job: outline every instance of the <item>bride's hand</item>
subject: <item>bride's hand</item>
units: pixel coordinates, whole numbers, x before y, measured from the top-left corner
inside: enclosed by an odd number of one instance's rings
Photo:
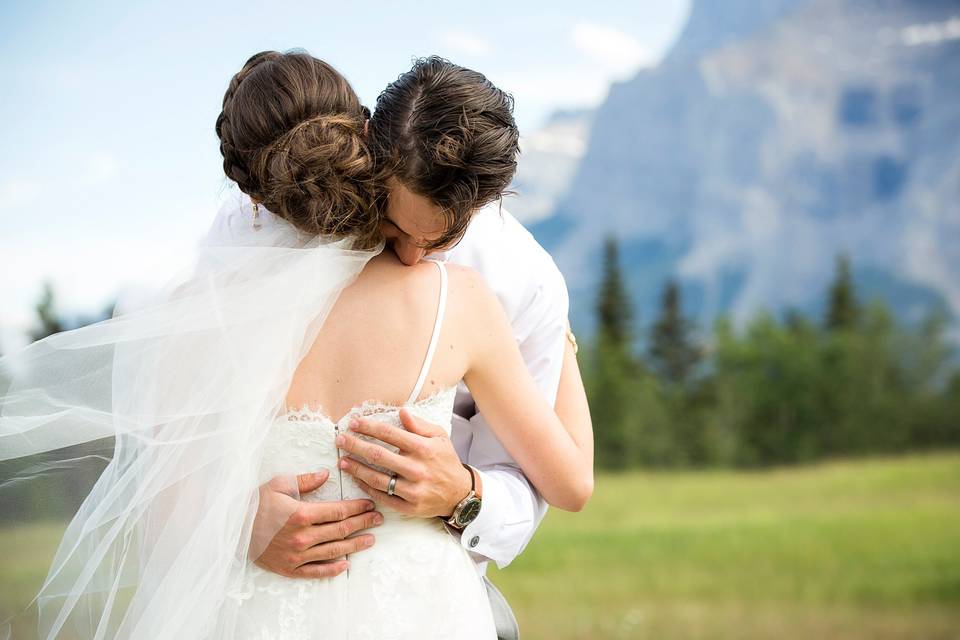
[[[341,469],[355,478],[358,486],[381,504],[406,515],[427,518],[437,516],[449,517],[459,502],[469,493],[472,482],[471,473],[463,466],[450,438],[443,428],[416,417],[406,409],[401,409],[400,418],[405,430],[371,419],[359,419],[351,423],[350,430],[359,434],[364,434],[397,447],[399,452],[395,453],[379,445],[348,434],[340,434],[337,447],[376,465],[391,470],[398,475],[393,496],[386,494],[390,476],[350,457],[340,457]]]
[[[261,487],[259,507],[253,526],[251,549],[264,548],[253,562],[262,568],[287,577],[320,578],[334,577],[349,568],[349,561],[341,558],[346,555],[369,548],[374,544],[374,535],[366,534],[349,537],[358,531],[377,526],[383,522],[382,514],[374,510],[374,503],[364,499],[314,503],[300,501],[283,491],[279,478]],[[317,473],[297,476],[299,494],[303,494],[317,489],[328,479],[329,473],[324,470]],[[290,514],[278,531],[279,524],[274,514]]]

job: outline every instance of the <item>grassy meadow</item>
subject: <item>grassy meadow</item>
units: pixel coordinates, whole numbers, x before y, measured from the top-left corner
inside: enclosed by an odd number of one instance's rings
[[[526,640],[626,638],[834,639],[960,638],[960,453],[940,453],[896,458],[830,462],[812,466],[761,471],[637,472],[598,475],[595,497],[583,512],[574,514],[551,510],[537,535],[520,558],[504,570],[490,569],[490,575],[515,607]],[[31,587],[40,584],[63,525],[46,523],[0,530],[0,613],[27,604]]]
[[[943,453],[896,458],[830,462],[818,465],[762,471],[636,472],[598,476],[594,498],[581,514],[551,510],[537,534],[520,558],[503,570],[490,569],[489,574],[517,611],[523,637],[532,639],[613,638],[777,638],[871,638],[960,638],[960,454]]]

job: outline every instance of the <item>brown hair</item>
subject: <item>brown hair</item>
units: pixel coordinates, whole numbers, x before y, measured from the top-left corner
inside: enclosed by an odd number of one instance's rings
[[[500,197],[509,185],[516,170],[519,134],[513,116],[513,98],[495,86],[481,73],[458,66],[442,58],[434,56],[417,60],[411,70],[403,74],[380,94],[370,125],[370,143],[378,170],[385,177],[393,176],[414,193],[428,198],[444,210],[448,227],[443,236],[426,247],[431,249],[447,245],[461,237],[476,209]]]
[[[356,237],[364,248],[375,245],[381,239],[377,201],[382,193],[375,180],[372,157],[365,142],[364,129],[369,113],[345,78],[328,64],[301,51],[285,52],[265,51],[253,55],[230,81],[216,125],[225,174],[256,202],[308,233]]]

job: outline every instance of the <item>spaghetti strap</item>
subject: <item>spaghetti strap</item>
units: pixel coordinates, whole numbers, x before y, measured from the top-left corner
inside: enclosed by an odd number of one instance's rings
[[[427,353],[422,368],[415,386],[406,404],[411,404],[416,401],[421,392],[431,365],[436,349],[444,316],[447,297],[447,291],[448,281],[446,268],[444,263],[438,260],[433,261],[437,266],[440,272],[440,288],[438,308],[434,327]]]

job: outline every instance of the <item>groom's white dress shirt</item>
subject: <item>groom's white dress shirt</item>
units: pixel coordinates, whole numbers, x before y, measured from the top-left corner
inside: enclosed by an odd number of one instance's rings
[[[552,258],[517,220],[496,202],[477,212],[460,244],[450,250],[430,256],[474,269],[482,275],[505,309],[522,356],[536,383],[552,406],[556,399],[565,348],[569,300],[565,280]],[[447,528],[471,554],[482,574],[492,559],[502,569],[523,550],[546,513],[547,504],[527,480],[517,464],[496,438],[481,414],[477,413],[468,389],[462,382],[458,391],[451,437],[460,458],[479,470],[482,482],[482,507],[477,518],[460,532]]]

